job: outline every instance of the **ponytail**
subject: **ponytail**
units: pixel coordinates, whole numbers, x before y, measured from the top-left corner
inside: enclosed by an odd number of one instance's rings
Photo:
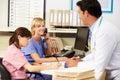
[[[19,43],[18,36],[20,35],[22,37],[31,37],[31,33],[27,28],[23,27],[19,27],[19,29],[18,27],[10,38],[9,41],[9,45],[14,44],[17,46],[15,47],[19,47]]]
[[[13,44],[14,43],[16,38],[15,33],[12,33],[14,34],[10,37],[9,41],[9,45]]]

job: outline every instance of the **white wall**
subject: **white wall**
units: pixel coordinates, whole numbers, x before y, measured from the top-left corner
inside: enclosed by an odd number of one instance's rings
[[[9,44],[7,43],[9,43],[9,39],[11,35],[11,33],[8,33],[0,32],[0,57],[3,56],[3,55]]]
[[[120,5],[120,0],[113,0],[113,13],[103,13],[103,16],[109,21],[115,25],[120,29],[120,7],[119,3]]]
[[[0,0],[0,29],[4,29],[3,28],[7,27],[8,19],[8,0]],[[1,31],[2,30],[0,30],[0,31]]]

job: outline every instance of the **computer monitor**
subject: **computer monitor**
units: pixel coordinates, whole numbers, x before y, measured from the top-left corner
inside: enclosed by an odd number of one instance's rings
[[[83,51],[88,51],[87,47],[88,45],[88,40],[89,32],[89,28],[86,26],[82,27],[78,27],[77,29],[77,32],[75,41],[74,48],[75,49]]]

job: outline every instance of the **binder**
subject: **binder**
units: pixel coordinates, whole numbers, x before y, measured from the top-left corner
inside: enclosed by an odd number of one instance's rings
[[[75,11],[73,11],[73,17],[74,15],[73,20],[73,26],[77,26],[78,22],[78,13]]]
[[[54,53],[58,52],[58,47],[57,43],[55,39],[50,39],[51,52],[52,54],[56,54]]]
[[[65,10],[65,26],[70,26],[70,11],[69,10]]]
[[[70,10],[70,26],[73,26],[73,12],[74,11]]]
[[[57,26],[62,26],[62,10],[58,10],[57,13],[57,18],[58,16],[57,21]]]
[[[50,10],[50,14],[49,23],[51,26],[54,25],[54,10]]]
[[[66,20],[65,22],[66,18],[66,14],[64,10],[63,12],[62,19],[62,26],[65,26],[66,24]]]
[[[54,24],[52,25],[57,26],[57,18],[58,20],[57,10],[54,10]]]

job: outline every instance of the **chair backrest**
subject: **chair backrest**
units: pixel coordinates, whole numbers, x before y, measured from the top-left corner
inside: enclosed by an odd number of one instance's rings
[[[0,80],[11,80],[11,78],[10,74],[7,70],[2,63],[2,58],[0,58],[0,77],[1,75]]]
[[[38,75],[40,79],[41,80],[46,80],[42,74],[40,73],[35,72],[31,72],[27,71],[26,74],[30,74],[29,75],[27,80],[32,80],[30,79],[32,76],[33,75],[35,76],[33,78],[36,80]]]

